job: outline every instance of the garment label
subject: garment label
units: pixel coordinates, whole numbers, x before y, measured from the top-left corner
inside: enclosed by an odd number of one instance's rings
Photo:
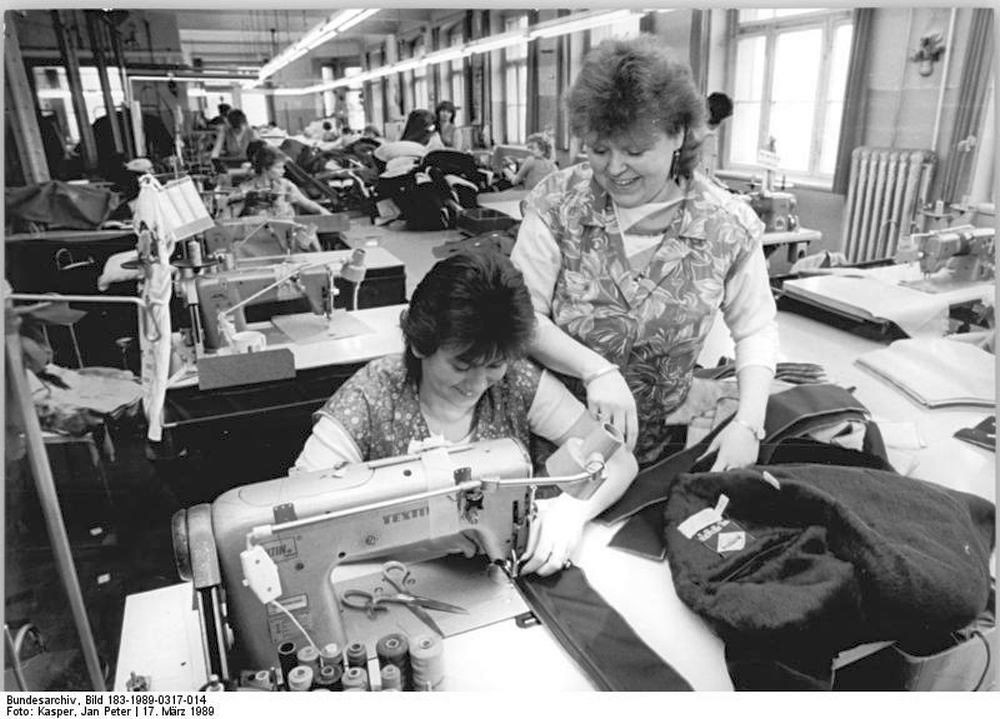
[[[732,520],[724,518],[697,533],[694,537],[708,548],[723,556],[740,552],[754,539],[753,535],[743,529],[739,524]]]
[[[702,530],[718,522],[722,519],[722,515],[729,501],[728,497],[721,493],[714,508],[708,507],[701,510],[688,518],[678,526],[678,530],[689,540]]]

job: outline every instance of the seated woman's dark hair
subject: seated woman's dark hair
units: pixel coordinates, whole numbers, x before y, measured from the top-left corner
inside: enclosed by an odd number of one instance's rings
[[[238,129],[247,125],[248,123],[245,113],[238,109],[232,109],[227,113],[226,118],[229,125],[234,129]]]
[[[717,125],[729,117],[733,115],[733,103],[730,97],[724,93],[720,92],[713,92],[707,97],[708,117],[707,121],[709,125]]]
[[[253,170],[256,174],[260,175],[267,171],[273,165],[280,161],[287,161],[287,156],[280,150],[272,146],[262,142],[252,153],[248,146],[247,154],[252,166]]]
[[[430,110],[422,109],[417,109],[410,112],[408,116],[400,139],[404,141],[411,141],[426,145],[429,141],[436,129],[436,119],[434,115]]]
[[[587,55],[577,78],[567,94],[566,103],[572,130],[580,139],[592,134],[606,138],[628,131],[638,123],[649,122],[673,137],[684,132],[678,169],[681,176],[689,178],[698,161],[700,133],[690,131],[703,126],[706,112],[706,102],[695,86],[689,65],[677,59],[652,36],[644,35],[635,38],[605,40]]]
[[[445,347],[460,350],[459,360],[475,365],[517,359],[525,356],[535,328],[535,316],[529,293],[521,274],[507,257],[492,251],[458,252],[434,265],[413,292],[408,309],[400,320],[405,343],[405,363],[409,380],[419,383],[421,375],[421,363],[415,352],[426,357]]]
[[[456,115],[456,107],[450,100],[444,100],[439,102],[435,108],[435,117],[438,117],[443,110],[450,114],[449,121],[453,122]]]

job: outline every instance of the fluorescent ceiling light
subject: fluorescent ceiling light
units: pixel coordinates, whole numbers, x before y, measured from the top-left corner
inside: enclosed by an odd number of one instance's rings
[[[528,36],[525,30],[518,30],[466,43],[464,47],[464,54],[468,55],[488,52],[501,49],[515,45],[528,42]]]
[[[309,31],[299,40],[286,48],[274,58],[263,66],[260,70],[257,77],[257,83],[260,83],[280,70],[317,47],[364,20],[379,12],[379,8],[349,9],[342,10],[330,16],[328,20]]]

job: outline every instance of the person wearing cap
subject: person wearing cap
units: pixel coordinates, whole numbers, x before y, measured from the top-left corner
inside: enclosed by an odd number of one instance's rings
[[[452,149],[460,150],[461,136],[456,132],[457,128],[454,124],[457,108],[451,101],[445,100],[437,104],[435,109],[436,119],[437,117],[438,132],[445,147]]]

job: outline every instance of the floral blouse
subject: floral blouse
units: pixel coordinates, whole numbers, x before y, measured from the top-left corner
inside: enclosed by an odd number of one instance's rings
[[[416,385],[408,379],[402,355],[396,354],[373,360],[343,384],[316,414],[316,420],[325,415],[339,423],[355,441],[361,457],[368,461],[407,454],[412,440],[423,441],[432,436],[420,408]],[[531,445],[528,415],[543,371],[528,360],[518,360],[510,364],[503,378],[487,390],[477,404],[469,441],[515,437],[528,449]]]
[[[695,363],[723,299],[727,280],[755,252],[761,252],[760,239],[764,226],[746,205],[721,193],[698,175],[687,183],[683,200],[666,229],[655,232],[662,237],[645,268],[632,268],[626,252],[611,198],[594,180],[589,164],[584,163],[550,175],[532,192],[528,199],[557,244],[562,259],[551,300],[551,317],[555,324],[572,337],[619,367],[636,399],[640,433],[635,453],[641,465],[655,460],[669,434],[664,419],[683,402],[691,383]],[[563,377],[573,393],[583,400],[586,391],[579,379]]]

